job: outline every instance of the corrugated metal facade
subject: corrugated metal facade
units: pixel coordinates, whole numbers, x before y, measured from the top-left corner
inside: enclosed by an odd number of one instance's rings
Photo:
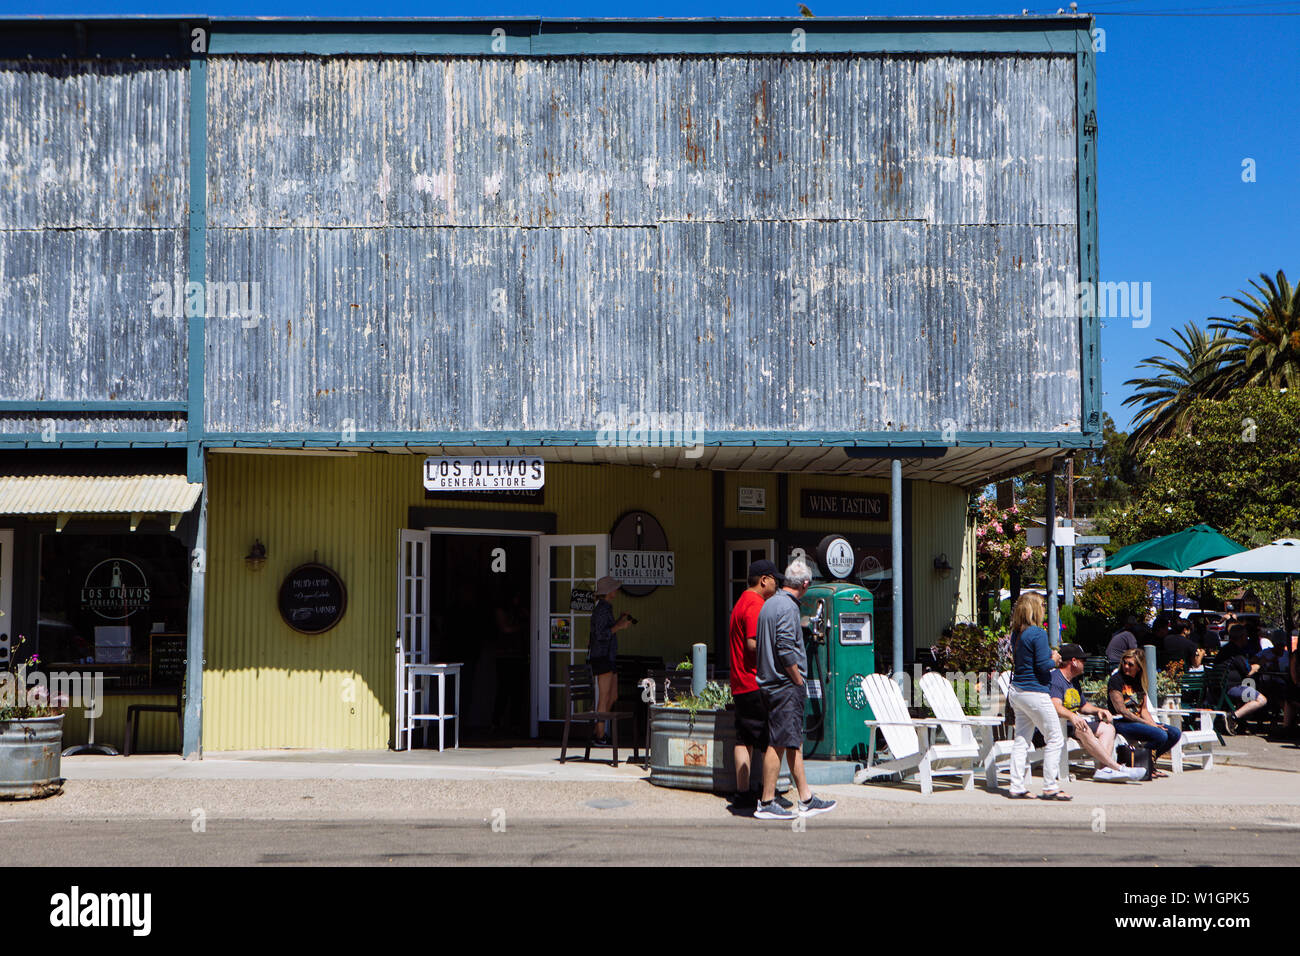
[[[207,422],[215,432],[590,430],[620,406],[702,414],[709,431],[1079,430],[1079,322],[1042,317],[1045,284],[1078,274],[1074,56],[972,56],[486,58],[213,58],[208,74],[209,281],[261,283],[263,317],[254,329],[232,319],[208,325]]]
[[[188,71],[174,62],[84,61],[0,62],[0,321],[0,399],[181,401],[185,398],[185,320],[170,314],[155,316],[153,284],[183,281],[186,270],[185,230],[188,201]],[[181,424],[176,416],[54,416],[59,433],[170,430]],[[38,418],[0,415],[0,432],[40,432],[45,424]]]

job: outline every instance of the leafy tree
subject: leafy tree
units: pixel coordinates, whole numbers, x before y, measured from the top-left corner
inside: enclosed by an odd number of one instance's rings
[[[1125,503],[1140,490],[1145,481],[1145,476],[1139,467],[1137,456],[1128,448],[1128,434],[1116,430],[1114,419],[1107,413],[1103,413],[1102,447],[1085,451],[1076,457],[1075,470],[1075,513],[1077,517],[1093,517],[1109,509]]]
[[[1118,542],[1130,543],[1174,532],[1196,523],[1207,523],[1237,541],[1251,546],[1272,540],[1300,526],[1300,392],[1265,388],[1241,388],[1220,401],[1199,400],[1190,406],[1187,431],[1152,443],[1139,459],[1151,476],[1143,491],[1126,507],[1116,509],[1099,521],[1099,528]]]

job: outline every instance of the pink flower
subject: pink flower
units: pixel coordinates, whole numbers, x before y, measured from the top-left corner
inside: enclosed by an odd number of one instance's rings
[[[1030,548],[1026,547],[1021,554],[1021,561],[1028,561],[1032,556],[1032,552]]]
[[[993,530],[1000,534],[1003,533],[1003,527],[1001,523],[994,521],[992,525]]]
[[[978,526],[977,531],[977,537],[984,537],[986,532],[984,528]]]

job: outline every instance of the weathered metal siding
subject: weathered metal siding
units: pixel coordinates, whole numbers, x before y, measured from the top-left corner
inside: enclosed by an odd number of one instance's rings
[[[1073,56],[685,57],[586,59],[212,58],[209,75],[209,280],[262,285],[262,319],[209,323],[207,426],[217,432],[598,429],[598,414],[627,408],[704,414],[708,430],[943,430],[1048,431],[1080,427],[1078,323],[1041,318],[1044,283],[1077,272]]]
[[[620,515],[633,508],[645,508],[660,519],[677,558],[676,585],[628,602],[642,623],[619,636],[621,652],[681,659],[695,640],[713,645],[711,609],[717,571],[712,562],[710,511],[710,473],[665,468],[657,480],[648,468],[550,464],[543,505],[425,500],[421,479],[423,456],[370,454],[338,459],[218,454],[209,456],[209,526],[205,631],[204,750],[280,747],[383,748],[389,745],[392,723],[398,529],[407,527],[410,506],[485,511],[485,524],[499,511],[554,512],[559,534],[607,533]],[[339,572],[348,590],[348,610],[337,627],[317,637],[299,634],[283,624],[276,608],[277,589],[295,565],[318,558]],[[263,569],[251,572],[242,560],[256,537],[265,542],[269,557]],[[356,699],[344,695],[350,678]],[[530,579],[532,569],[516,569]]]
[[[210,227],[486,225],[515,226],[644,226],[666,221],[837,219],[923,220],[936,223],[1075,223],[1074,56],[798,56],[518,59],[470,58],[212,58],[209,80]]]
[[[181,66],[154,62],[0,62],[0,398],[42,400],[182,400],[185,396],[184,319],[153,315],[151,284],[184,278],[188,164],[187,147],[188,76]],[[151,431],[160,427],[158,415],[133,420],[114,415],[110,421],[59,420],[59,431]],[[29,421],[5,417],[0,431],[31,431]]]

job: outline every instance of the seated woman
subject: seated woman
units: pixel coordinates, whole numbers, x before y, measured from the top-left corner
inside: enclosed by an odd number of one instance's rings
[[[1111,676],[1107,688],[1110,711],[1115,715],[1114,724],[1116,729],[1131,745],[1144,744],[1152,750],[1152,776],[1165,777],[1167,773],[1155,768],[1155,761],[1174,747],[1181,737],[1181,731],[1171,726],[1158,723],[1151,715],[1147,702],[1148,693],[1144,669],[1139,651],[1130,650],[1123,654],[1118,671]]]

